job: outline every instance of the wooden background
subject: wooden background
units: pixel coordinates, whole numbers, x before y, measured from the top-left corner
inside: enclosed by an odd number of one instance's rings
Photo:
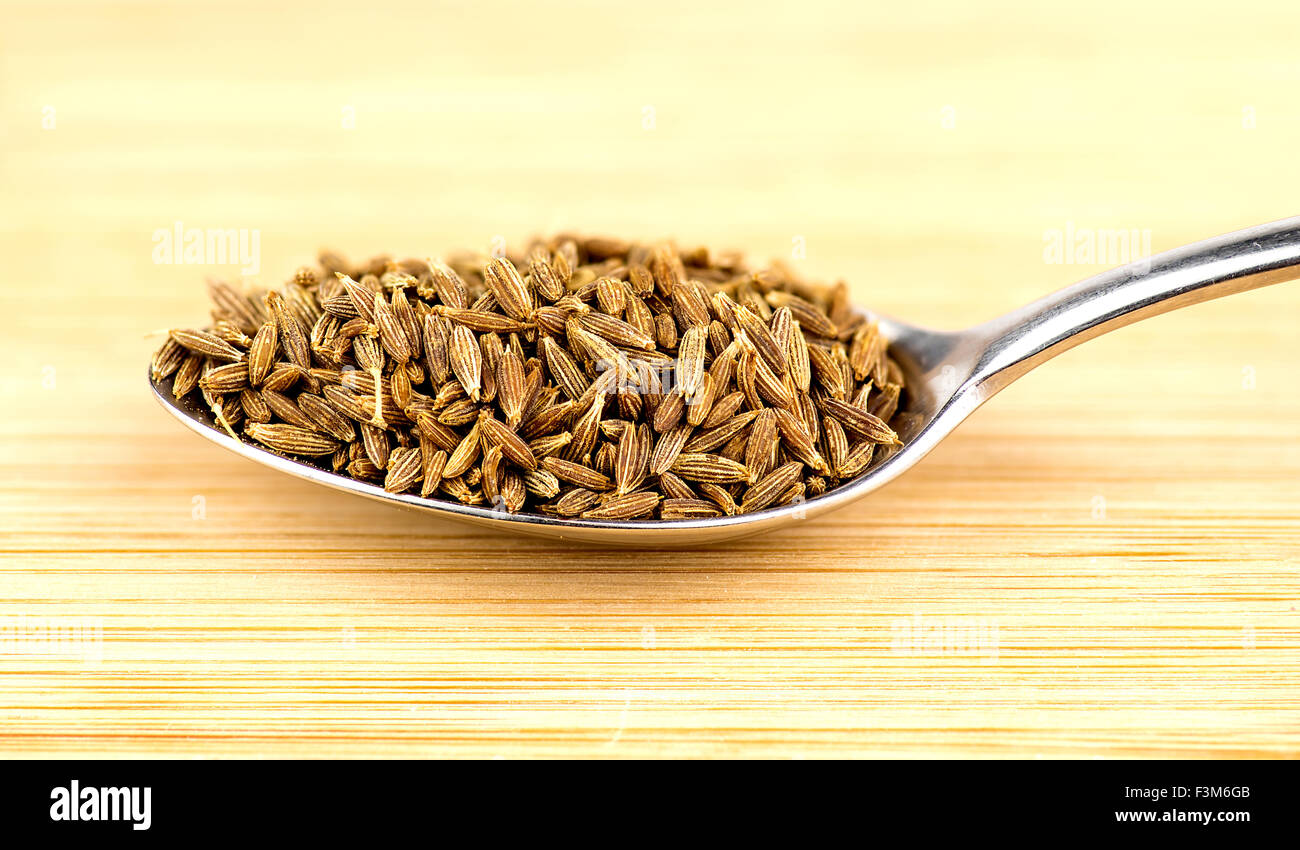
[[[1044,262],[1045,236],[1069,227],[1146,230],[1155,250],[1300,212],[1295,4],[1241,2],[1224,18],[1184,14],[1178,4],[1102,2],[1063,12],[1030,1],[1002,4],[660,3],[635,8],[584,0],[545,3],[4,2],[0,47],[0,630],[0,753],[15,756],[741,756],[1294,757],[1300,749],[1300,284],[1278,286],[1153,319],[1068,352],[991,401],[916,470],[868,501],[802,528],[699,552],[596,550],[467,530],[288,479],[230,455],[183,430],[149,398],[144,369],[158,330],[205,319],[203,277],[240,268],[154,264],[152,233],[173,226],[258,229],[262,280],[279,281],[326,244],[347,253],[433,253],[565,227],[742,249],[756,258],[787,257],[802,236],[809,275],[848,278],[864,305],[922,323],[952,328],[982,320],[1111,264]],[[97,625],[103,638],[69,646],[40,640],[39,627]],[[950,629],[940,645],[908,645],[906,627]]]

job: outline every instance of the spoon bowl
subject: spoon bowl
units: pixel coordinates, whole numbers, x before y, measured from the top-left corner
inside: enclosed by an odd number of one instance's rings
[[[673,521],[572,519],[520,513],[387,492],[381,486],[350,478],[308,461],[297,460],[231,437],[215,423],[211,414],[191,402],[172,398],[170,379],[149,385],[164,408],[197,434],[241,456],[277,470],[328,487],[441,517],[510,532],[595,544],[659,548],[700,546],[770,531],[812,519],[845,506],[886,485],[915,465],[987,399],[1034,367],[1081,342],[1146,317],[1202,301],[1300,277],[1300,221],[1297,217],[1205,240],[1099,274],[989,322],[956,332],[928,330],[885,317],[876,317],[891,354],[904,372],[905,388],[894,426],[904,446],[886,453],[864,475],[807,501],[736,516]]]

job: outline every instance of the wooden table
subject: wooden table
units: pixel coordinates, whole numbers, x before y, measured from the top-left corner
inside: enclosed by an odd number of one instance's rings
[[[870,307],[941,328],[977,322],[1123,259],[1077,251],[1044,260],[1055,233],[1133,230],[1155,250],[1297,213],[1295,5],[1250,2],[1229,18],[1173,15],[1159,5],[1101,2],[1074,16],[1032,3],[869,9],[856,4],[668,3],[635,14],[601,3],[433,5],[227,2],[208,4],[7,2],[0,42],[0,340],[0,754],[24,756],[1292,756],[1300,749],[1300,285],[1273,287],[1151,320],[1066,353],[990,402],[911,474],[866,502],[791,531],[694,553],[579,548],[470,530],[313,487],[235,458],[183,430],[150,400],[143,373],[159,329],[205,320],[205,275],[240,276],[240,266],[155,264],[153,233],[175,226],[258,231],[261,281],[278,282],[325,244],[347,253],[433,253],[565,227],[646,238],[665,236],[788,259],[813,277],[845,277]]]

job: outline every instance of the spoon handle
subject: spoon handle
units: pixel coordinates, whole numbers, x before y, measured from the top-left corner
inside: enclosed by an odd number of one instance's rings
[[[1079,343],[1150,316],[1223,296],[1300,278],[1300,216],[1192,243],[1091,277],[963,333],[980,344],[970,378],[987,398],[1036,366]]]

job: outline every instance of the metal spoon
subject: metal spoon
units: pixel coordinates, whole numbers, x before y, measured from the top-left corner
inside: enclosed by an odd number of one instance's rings
[[[381,488],[233,439],[213,423],[211,414],[171,398],[170,380],[150,387],[163,406],[194,432],[242,456],[291,475],[341,490],[448,518],[512,532],[609,545],[676,547],[706,544],[774,530],[846,506],[885,485],[915,465],[987,399],[1041,363],[1082,342],[1135,321],[1184,306],[1300,277],[1300,216],[1198,242],[1094,276],[991,321],[957,332],[932,331],[882,317],[879,325],[906,376],[905,406],[898,429],[904,445],[858,479],[805,502],[732,517],[676,521],[610,521],[560,518],[508,512],[386,492]]]

